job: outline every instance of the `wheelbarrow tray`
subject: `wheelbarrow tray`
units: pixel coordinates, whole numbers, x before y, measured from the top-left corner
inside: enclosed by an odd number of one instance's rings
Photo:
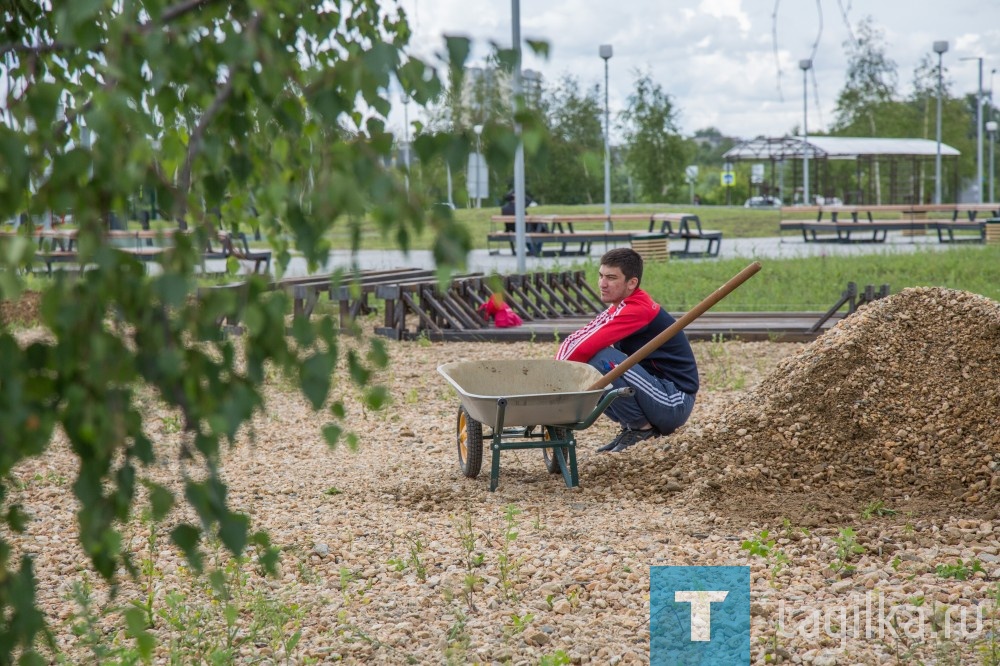
[[[550,359],[458,361],[440,365],[438,370],[459,394],[461,402],[472,418],[491,427],[574,424],[586,420],[592,414],[607,389],[588,390],[590,386],[602,378],[602,373],[588,364]],[[498,401],[502,398],[507,400],[502,424],[498,423]]]

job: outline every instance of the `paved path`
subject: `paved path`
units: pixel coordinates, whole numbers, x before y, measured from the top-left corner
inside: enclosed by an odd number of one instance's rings
[[[889,233],[886,243],[807,243],[793,236],[740,239],[724,239],[721,247],[720,258],[732,258],[761,259],[902,253],[920,250],[933,251],[946,251],[954,245],[939,243],[936,236],[903,236],[898,233]],[[364,269],[382,269],[402,267],[435,268],[432,253],[424,250],[413,251],[406,255],[396,250],[364,250],[357,255],[358,267]],[[474,250],[469,254],[467,271],[507,274],[517,272],[517,259],[507,250],[500,254],[491,255],[485,250]],[[583,257],[526,257],[527,271],[561,270],[588,260]],[[318,272],[331,272],[338,268],[348,268],[353,264],[349,251],[334,251],[326,266]],[[299,258],[293,258],[286,273],[290,277],[307,275],[305,262]],[[590,257],[596,261],[609,247],[595,243]],[[714,257],[702,259],[672,259],[672,261],[715,261]]]

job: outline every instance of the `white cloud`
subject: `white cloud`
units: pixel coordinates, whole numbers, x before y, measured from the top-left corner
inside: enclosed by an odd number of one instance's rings
[[[716,18],[735,18],[743,32],[749,32],[751,28],[751,22],[748,15],[741,8],[741,0],[702,0],[699,6],[700,11]]]
[[[598,55],[599,44],[613,44],[615,54],[609,63],[611,113],[623,110],[637,70],[647,71],[677,103],[686,133],[713,124],[729,135],[779,135],[802,123],[803,86],[799,60],[816,53],[809,79],[809,129],[817,130],[833,121],[833,108],[844,81],[847,62],[843,44],[850,34],[839,8],[849,6],[852,29],[868,14],[885,34],[888,56],[897,63],[901,92],[908,91],[915,66],[931,49],[932,41],[946,39],[952,44],[943,61],[955,95],[976,90],[978,73],[976,63],[960,61],[964,57],[985,57],[983,88],[990,88],[990,69],[1000,68],[1000,3],[996,0],[905,0],[803,1],[779,3],[775,22],[773,0],[632,0],[610,3],[598,0],[521,1],[522,36],[550,41],[552,57],[546,62],[526,53],[523,67],[541,71],[549,83],[568,73],[577,77],[584,87],[603,83],[604,66]],[[511,42],[511,3],[495,0],[400,0],[415,23],[415,54],[441,51],[441,34],[465,34],[476,40],[475,58],[483,59],[492,40],[506,46]]]

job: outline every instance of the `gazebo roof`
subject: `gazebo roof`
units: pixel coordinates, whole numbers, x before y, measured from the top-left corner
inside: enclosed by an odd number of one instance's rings
[[[724,159],[731,160],[788,159],[802,159],[806,153],[813,158],[842,159],[856,159],[861,156],[936,157],[938,142],[925,139],[810,136],[807,143],[802,137],[767,138],[761,137],[739,143],[724,154]],[[942,156],[958,156],[961,152],[943,142],[940,147]]]

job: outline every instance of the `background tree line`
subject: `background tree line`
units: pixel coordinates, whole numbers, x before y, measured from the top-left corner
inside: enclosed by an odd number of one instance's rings
[[[724,153],[738,141],[709,126],[684,137],[677,121],[682,102],[671,95],[647,72],[635,71],[625,109],[612,118],[612,199],[616,202],[655,203],[688,203],[696,193],[703,203],[726,204],[727,192],[720,182]],[[554,82],[541,84],[524,94],[534,136],[526,145],[526,184],[531,195],[541,203],[570,205],[603,203],[604,115],[603,90],[600,84],[585,85],[575,77],[567,75]],[[900,91],[898,66],[889,56],[883,33],[870,19],[864,19],[844,46],[849,59],[843,88],[838,92],[834,120],[824,134],[831,136],[936,139],[937,62],[929,52],[913,70],[911,90],[905,94]],[[470,151],[475,149],[474,125],[486,126],[481,141],[490,166],[490,198],[482,204],[497,207],[511,182],[513,169],[510,150],[494,150],[495,125],[508,125],[513,112],[509,73],[497,59],[487,62],[471,85],[463,79],[451,80],[429,109],[430,119],[424,131],[465,133]],[[945,69],[943,86],[942,141],[960,151],[956,167],[959,189],[976,175],[976,93],[957,95]],[[857,196],[858,165],[851,161],[826,163],[827,196]],[[414,166],[433,197],[445,201],[444,165],[423,164]],[[750,163],[734,164],[738,179],[728,195],[734,204],[760,192],[749,184]],[[866,164],[860,177],[871,182],[877,198],[888,188],[889,171],[876,160],[870,174]],[[454,174],[455,204],[466,206],[464,160]],[[699,174],[693,190],[685,180],[685,166],[698,165]],[[922,187],[934,173],[920,172],[921,190],[911,195],[926,201],[930,194]],[[944,179],[945,200],[956,200],[955,179]],[[989,99],[983,107],[986,120],[1000,117]],[[800,134],[800,126],[786,129],[785,136]],[[984,166],[984,195],[989,192],[988,175]],[[984,162],[990,138],[984,133]],[[786,163],[787,179],[791,183],[791,167]]]

